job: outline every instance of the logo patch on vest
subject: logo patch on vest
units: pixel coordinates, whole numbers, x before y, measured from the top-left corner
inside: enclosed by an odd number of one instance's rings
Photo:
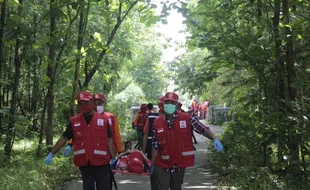
[[[180,121],[180,128],[186,128],[186,121]]]
[[[159,128],[157,132],[160,133],[165,131],[163,130],[165,129],[161,128],[160,129]]]
[[[81,123],[79,122],[74,122],[74,127],[77,127],[81,125]]]
[[[104,122],[103,119],[98,119],[97,121],[97,125],[100,126],[104,126]]]
[[[109,125],[112,125],[112,120],[110,119],[108,119]]]

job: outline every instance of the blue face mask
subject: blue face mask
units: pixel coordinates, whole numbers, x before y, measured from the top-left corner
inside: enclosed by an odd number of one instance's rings
[[[164,104],[164,109],[167,114],[173,114],[176,110],[176,105],[172,104]]]

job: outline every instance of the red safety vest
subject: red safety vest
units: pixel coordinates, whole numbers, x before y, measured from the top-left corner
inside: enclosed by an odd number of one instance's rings
[[[186,113],[178,112],[178,115],[174,122],[173,126],[170,130],[168,127],[168,123],[164,120],[165,116],[161,116],[154,121],[154,128],[156,131],[158,146],[158,153],[155,160],[155,165],[164,168],[171,168],[175,165],[179,167],[189,167],[194,165],[194,152],[192,138],[192,130],[190,124],[190,115]]]
[[[95,111],[89,125],[87,125],[86,121],[83,114],[79,114],[70,118],[71,124],[73,131],[73,135],[74,139],[73,143],[74,149],[74,163],[76,167],[86,166],[90,163],[91,165],[98,166],[105,165],[109,163],[110,159],[110,155],[108,151],[108,135],[107,133],[108,121],[107,117],[100,114]]]
[[[196,102],[192,102],[191,107],[194,112],[198,112],[198,107],[199,107],[197,103]]]
[[[143,130],[144,128],[145,123],[147,118],[147,114],[145,111],[144,113],[140,111],[139,112],[139,118],[137,123],[138,127],[138,129],[139,129]]]

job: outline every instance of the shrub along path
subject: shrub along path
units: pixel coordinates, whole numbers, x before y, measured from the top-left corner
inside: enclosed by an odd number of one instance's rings
[[[195,153],[196,157],[196,162],[195,167],[187,168],[183,186],[182,185],[182,189],[197,189],[201,190],[216,189],[216,176],[212,174],[206,162],[206,155],[209,149],[213,148],[213,144],[209,144],[211,142],[204,137],[200,135],[196,134],[196,138],[199,144],[195,144],[196,149],[197,149]],[[116,174],[115,176],[118,186],[118,190],[146,190],[150,189],[149,177],[143,176],[129,176]],[[82,190],[82,183],[81,179],[77,179],[67,183],[64,188],[60,188],[63,190]],[[221,128],[217,126],[210,127],[213,132],[217,134],[222,132]]]

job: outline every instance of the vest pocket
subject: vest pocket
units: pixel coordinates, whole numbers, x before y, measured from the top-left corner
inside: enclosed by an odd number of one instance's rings
[[[95,157],[104,157],[108,155],[108,152],[106,150],[102,150],[98,149],[95,148],[93,154]]]
[[[187,144],[191,142],[192,140],[192,132],[187,129],[179,129],[179,135],[181,140],[183,141],[182,144]]]
[[[77,143],[79,144],[74,144],[74,164],[77,166],[83,166],[87,165],[86,155],[86,151],[84,145],[83,147],[83,143]]]
[[[193,146],[191,145],[183,145],[181,149],[180,153],[183,158],[187,158],[192,159],[194,158],[194,153]]]
[[[165,145],[166,143],[165,136],[164,132],[160,132],[159,134],[157,131],[157,141],[159,145]]]
[[[77,143],[79,144],[74,144],[74,153],[75,157],[77,155],[85,155],[86,151],[84,145],[83,147],[83,143]]]
[[[95,126],[95,129],[101,131],[106,130],[107,132],[106,126],[97,126],[99,125]]]
[[[84,137],[83,136],[83,132],[82,128],[78,130],[74,130],[73,133],[74,131],[74,138],[76,139]]]
[[[108,150],[107,143],[108,143],[106,139],[102,138],[100,138],[100,140],[99,138],[95,144],[93,153],[94,157],[104,157],[108,155],[107,148]]]

